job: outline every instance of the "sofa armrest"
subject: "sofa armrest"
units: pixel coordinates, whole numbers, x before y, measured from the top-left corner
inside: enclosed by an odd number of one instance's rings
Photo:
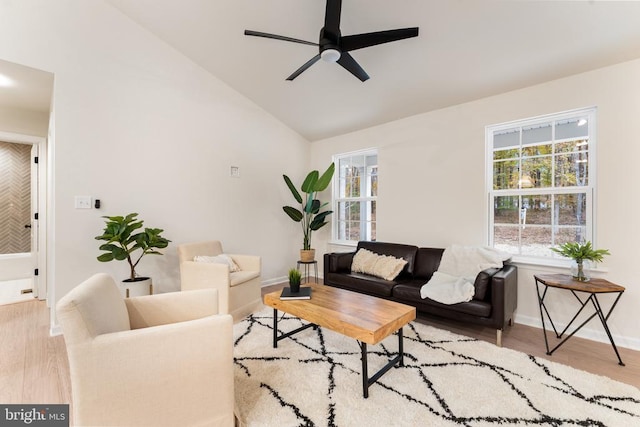
[[[213,315],[218,313],[218,289],[202,289],[182,292],[175,292],[128,298],[124,300],[128,311],[131,329],[135,329],[193,320]]]
[[[324,265],[325,275],[328,273],[349,273],[351,270],[351,266],[355,252],[337,252],[335,253],[329,253],[325,254],[324,259]]]
[[[513,314],[517,307],[517,267],[513,265],[507,264],[502,269],[492,276],[491,287],[492,318],[494,319],[496,327],[500,329],[504,328],[507,324],[513,318]]]

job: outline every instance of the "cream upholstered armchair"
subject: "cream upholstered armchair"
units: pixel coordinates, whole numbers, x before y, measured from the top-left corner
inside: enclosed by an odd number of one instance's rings
[[[232,317],[225,314],[218,314],[217,290],[169,293],[123,299],[113,279],[107,274],[96,274],[69,292],[57,303],[57,315],[63,330],[70,364],[74,422],[77,426],[234,426],[234,395]]]
[[[262,306],[261,291],[261,257],[250,255],[227,254],[239,268],[237,272],[232,270],[227,263],[211,262],[213,257],[217,257],[224,254],[221,241],[206,241],[195,243],[189,243],[178,245],[178,256],[180,264],[181,284],[181,290],[212,288],[218,289],[220,308],[221,313],[230,313],[235,321],[239,321]],[[195,261],[196,257],[202,261]]]

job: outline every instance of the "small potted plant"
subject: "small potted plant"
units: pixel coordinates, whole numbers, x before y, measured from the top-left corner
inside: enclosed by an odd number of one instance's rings
[[[295,199],[300,205],[299,209],[289,206],[282,207],[284,211],[293,221],[301,223],[303,234],[303,247],[300,253],[300,260],[307,262],[313,261],[315,257],[315,251],[311,246],[311,240],[312,232],[319,229],[327,224],[325,220],[327,216],[331,214],[332,210],[321,211],[328,203],[321,203],[317,198],[317,193],[325,190],[331,182],[335,169],[335,164],[333,162],[321,176],[317,170],[311,171],[306,177],[300,188],[304,194],[304,199],[291,180],[287,175],[283,175],[284,180]]]
[[[105,252],[96,258],[101,262],[108,262],[114,260],[126,260],[129,265],[129,278],[122,281],[126,283],[151,280],[147,277],[139,277],[136,271],[137,265],[145,255],[163,255],[155,249],[166,248],[170,241],[161,236],[163,229],[153,228],[145,228],[141,231],[137,231],[143,228],[143,220],[137,219],[138,213],[131,213],[125,216],[103,216],[106,224],[102,235],[94,237],[98,240],[107,241],[98,248]]]
[[[604,255],[610,255],[609,251],[605,249],[594,249],[590,241],[588,241],[583,244],[575,242],[568,242],[557,248],[551,248],[551,250],[565,257],[573,259],[575,263],[572,267],[572,275],[575,280],[582,281],[587,281],[590,279],[588,269],[585,268],[584,261],[602,262]]]
[[[291,293],[298,293],[300,290],[301,279],[301,275],[300,271],[294,268],[293,268],[289,270],[289,285]]]

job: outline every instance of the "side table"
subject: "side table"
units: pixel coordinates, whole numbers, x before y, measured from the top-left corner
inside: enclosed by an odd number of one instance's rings
[[[593,278],[586,282],[576,281],[571,276],[562,274],[543,274],[534,276],[539,304],[547,355],[552,355],[553,352],[561,346],[579,330],[594,317],[598,316],[609,339],[619,361],[619,365],[624,366],[606,321],[617,304],[626,288],[612,283],[604,279]],[[571,292],[580,303],[582,305],[562,332],[558,333],[544,302],[547,292],[550,287],[567,290]],[[545,318],[545,313],[558,339],[562,337],[583,310],[590,302],[596,311],[551,350],[550,350],[546,333]],[[604,293],[618,293],[617,297],[606,314],[603,311],[597,295]],[[583,300],[576,292],[586,293],[590,296]],[[545,288],[541,294],[541,284]]]
[[[310,261],[306,261],[298,260],[297,263],[297,269],[300,270],[300,266],[302,263],[304,270],[304,275],[306,279],[304,283],[309,283],[309,280],[310,268],[313,264],[314,271],[315,283],[318,283],[317,261],[317,260]]]

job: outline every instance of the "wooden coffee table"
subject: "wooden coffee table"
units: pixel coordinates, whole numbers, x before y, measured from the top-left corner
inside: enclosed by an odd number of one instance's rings
[[[403,367],[403,327],[416,318],[416,308],[411,306],[329,286],[310,283],[312,295],[310,300],[280,300],[280,290],[264,295],[264,304],[274,308],[273,335],[273,347],[277,348],[277,342],[310,327],[319,326],[357,340],[361,350],[363,390],[364,399],[368,397],[368,388],[390,369],[397,364]],[[399,348],[398,355],[392,359],[372,377],[368,377],[367,358],[367,344],[375,345],[396,331],[399,339]],[[277,334],[278,310],[293,315],[310,323],[287,333]]]

